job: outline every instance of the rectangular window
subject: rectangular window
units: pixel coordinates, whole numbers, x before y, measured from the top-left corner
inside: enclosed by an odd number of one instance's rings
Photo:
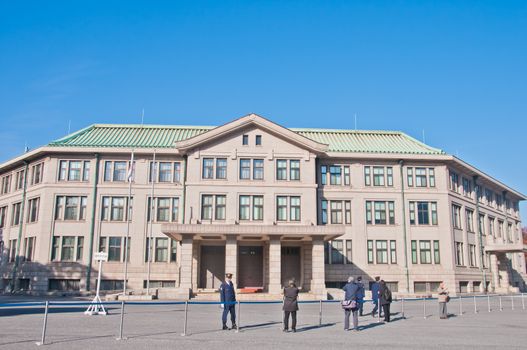
[[[41,163],[33,166],[32,167],[32,177],[31,184],[34,185],[38,184],[42,182],[43,166],[45,164]]]
[[[352,258],[352,240],[346,240],[346,264],[352,264],[353,259]]]
[[[226,179],[227,177],[227,159],[225,158],[217,158],[216,161],[216,179]]]
[[[263,196],[253,196],[253,220],[258,221],[264,220],[263,219]]]
[[[77,238],[77,246],[76,261],[82,261],[83,259],[84,238],[85,237],[80,236],[78,237]]]
[[[4,207],[0,207],[0,229],[1,229],[7,226],[6,219],[7,221],[7,206],[2,206]]]
[[[390,263],[393,264],[397,264],[397,254],[396,241],[394,240],[390,240]]]
[[[341,240],[333,240],[331,243],[331,263],[334,264],[343,264],[344,262],[343,247],[343,241]]]
[[[250,180],[251,171],[250,166],[251,168],[251,160],[249,159],[240,159],[240,176],[239,178],[243,180]]]
[[[344,201],[345,207],[345,223],[347,224],[351,224],[351,201]]]
[[[407,183],[408,187],[412,187],[414,186],[413,179],[413,169],[412,167],[408,167],[407,170]]]
[[[342,208],[342,201],[331,201],[330,203],[331,219],[331,223],[334,224],[342,224]]]
[[[121,261],[121,237],[109,237],[108,261]]]
[[[415,225],[416,223],[415,206],[415,202],[411,201],[410,203],[409,201],[409,217],[410,225]]]
[[[287,221],[287,203],[288,197],[284,196],[278,196],[277,199],[277,220],[280,221]]]
[[[344,171],[344,184],[345,186],[349,186],[351,185],[350,172],[350,168],[349,166],[345,166],[343,167]]]
[[[456,229],[461,229],[461,207],[457,205],[453,204],[452,207],[452,215],[453,227]]]
[[[17,172],[16,173],[15,190],[19,190],[23,188],[24,184],[25,176],[25,170],[21,170]]]
[[[112,197],[111,200],[111,215],[110,220],[113,221],[124,221],[125,199],[124,197]]]
[[[254,159],[253,162],[253,180],[263,180],[264,178],[264,163],[263,159]]]
[[[321,223],[325,225],[328,221],[328,201],[326,200],[322,200],[321,203]]]
[[[8,241],[10,242],[9,247],[9,262],[13,262],[16,260],[17,250],[16,252],[17,240],[15,239]]]
[[[242,138],[242,145],[248,145],[249,143],[249,136],[247,135],[243,135]]]
[[[291,197],[290,198],[290,221],[300,221],[300,215],[301,211],[300,204],[301,206],[300,197],[296,196],[293,196]]]
[[[327,177],[328,167],[325,165],[321,165],[320,170],[320,175],[321,185],[327,185]]]
[[[34,253],[35,237],[28,237],[26,238],[25,239],[25,243],[24,256],[25,260],[30,262],[34,260]]]
[[[377,240],[376,243],[376,263],[379,264],[387,264],[388,262],[388,254],[387,241],[385,240]]]
[[[52,243],[51,257],[51,261],[58,261],[59,259],[60,240],[60,237],[58,236],[53,236]]]
[[[387,186],[393,187],[393,167],[388,167],[386,168],[387,180]]]
[[[476,246],[472,244],[469,244],[469,259],[470,267],[476,267]]]
[[[74,261],[75,259],[74,255],[75,251],[75,237],[71,236],[63,236],[62,239],[61,260],[62,261]]]
[[[39,207],[40,199],[38,198],[33,198],[28,201],[28,216],[27,220],[29,223],[33,223],[38,221]]]
[[[341,185],[342,182],[341,175],[342,170],[341,166],[336,166],[332,165],[334,166],[330,166],[330,185]]]
[[[172,172],[173,167],[171,162],[159,162],[159,172],[158,181],[163,183],[172,182],[173,179]]]
[[[216,195],[215,198],[215,220],[225,220],[226,218],[226,196],[224,195]]]
[[[459,175],[451,170],[449,172],[449,180],[450,178],[449,185],[449,189],[455,192],[458,192],[459,190]]]
[[[83,176],[82,181],[89,181],[90,173],[90,169],[91,165],[90,161],[84,161],[83,164]]]
[[[245,196],[239,196],[239,220],[250,220],[250,196],[243,195]]]
[[[10,192],[11,190],[11,175],[7,175],[3,177],[2,176],[2,181],[1,185],[0,194],[5,194]]]
[[[256,147],[257,146],[261,146],[262,144],[262,136],[260,135],[256,135],[255,140]]]
[[[368,262],[369,264],[373,264],[374,260],[373,245],[373,240],[368,240],[367,242],[367,246]]]
[[[65,199],[65,203],[64,220],[78,220],[79,197],[70,196],[66,196]]]
[[[384,168],[385,167],[373,167],[373,185],[376,186],[383,186],[385,185]]]
[[[122,182],[126,181],[127,166],[127,162],[123,161],[115,161],[113,165],[114,168],[113,171],[112,181],[117,182]]]
[[[12,215],[11,222],[12,226],[16,226],[20,224],[21,214],[21,202],[17,202],[19,203],[14,203],[12,206]]]
[[[418,263],[417,254],[417,242],[416,240],[412,240],[411,243],[411,254],[412,264],[416,264]]]
[[[431,252],[431,245],[430,241],[419,241],[420,255],[420,263],[423,264],[430,264],[432,263]]]
[[[287,160],[283,159],[277,159],[276,164],[276,179],[279,180],[287,180]]]
[[[364,180],[365,186],[371,186],[371,167],[369,166],[365,166],[364,169]]]
[[[433,242],[434,246],[434,263],[436,264],[440,264],[440,251],[439,242],[438,240],[434,240]]]
[[[472,181],[464,177],[462,178],[463,186],[463,194],[468,197],[472,197]]]
[[[474,232],[473,219],[473,211],[471,210],[467,209],[465,210],[466,218],[466,227],[468,232]]]
[[[479,217],[479,226],[478,228],[482,235],[486,235],[485,226],[485,216],[484,214],[480,214]]]
[[[168,238],[156,238],[155,262],[167,262],[168,260]]]
[[[427,202],[417,202],[417,210],[418,224],[421,225],[429,225],[429,203]]]
[[[203,158],[203,162],[202,177],[204,179],[213,179],[214,175],[214,159],[210,158]]]
[[[370,201],[366,201],[365,206],[366,204],[366,209],[365,207],[366,213],[366,222],[367,224],[371,224],[373,223],[372,216],[372,202]]]
[[[171,216],[172,222],[178,222],[179,220],[179,198],[172,198],[172,207]]]
[[[431,224],[434,225],[438,225],[437,205],[437,203],[435,202],[430,202],[431,214]]]
[[[290,180],[293,181],[299,181],[300,179],[300,161],[298,160],[290,160],[289,165],[290,163]]]
[[[495,224],[495,219],[490,217],[488,217],[488,231],[490,236],[495,237],[495,232],[494,228]]]
[[[202,220],[212,220],[213,199],[213,195],[202,195],[201,217]]]
[[[166,222],[170,221],[170,211],[171,199],[169,198],[157,198],[157,203],[156,218],[158,222]]]
[[[376,202],[378,201],[374,202],[374,222],[376,225],[381,224],[385,225],[387,223],[386,216],[386,202]]]
[[[428,169],[429,181],[429,186],[431,187],[435,187],[435,170],[434,168],[430,168]]]
[[[456,252],[456,264],[459,266],[464,266],[463,251],[463,243],[461,242],[455,242]]]
[[[427,187],[427,181],[426,168],[415,168],[415,186],[418,187]]]
[[[70,161],[69,164],[68,177],[68,181],[80,181],[81,179],[81,166],[82,162],[80,161]]]
[[[171,239],[171,247],[170,262],[174,263],[177,262],[177,241],[173,239]]]

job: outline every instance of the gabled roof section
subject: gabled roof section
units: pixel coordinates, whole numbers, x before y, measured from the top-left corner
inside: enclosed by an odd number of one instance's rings
[[[186,140],[176,142],[176,148],[182,151],[185,151],[199,146],[212,140],[220,138],[237,130],[254,125],[273,134],[283,137],[289,141],[297,144],[302,147],[317,153],[326,152],[329,148],[327,144],[316,141],[270,121],[256,114],[250,114],[201,134]]]
[[[117,124],[95,124],[50,143],[49,146],[72,147],[85,147],[136,148],[173,148],[176,141],[188,139],[208,131],[214,127],[172,126],[149,125]]]

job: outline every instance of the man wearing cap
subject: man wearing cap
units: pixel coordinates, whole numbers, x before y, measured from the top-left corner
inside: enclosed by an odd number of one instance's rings
[[[223,330],[230,330],[227,326],[227,316],[229,312],[231,317],[232,329],[237,329],[235,312],[236,300],[235,290],[234,286],[232,282],[232,276],[231,272],[226,274],[226,279],[221,285],[219,289],[222,304],[221,305],[223,309],[222,321],[223,325]]]

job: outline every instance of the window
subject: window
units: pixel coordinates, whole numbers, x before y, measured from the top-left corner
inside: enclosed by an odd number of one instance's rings
[[[341,185],[341,167],[339,166],[330,166],[330,185]]]
[[[52,241],[51,260],[52,261],[58,261],[59,259],[60,240],[60,237],[58,236],[53,236]]]
[[[204,158],[203,161],[202,179],[213,179],[214,175],[214,159],[210,158]]]
[[[243,180],[250,180],[251,171],[250,170],[251,160],[249,159],[240,159],[240,176],[239,178]]]
[[[456,265],[460,266],[464,266],[463,251],[463,243],[461,242],[455,242],[456,252]]]
[[[212,220],[213,197],[212,195],[203,195],[202,198],[201,215],[201,219],[204,220]]]
[[[396,241],[394,240],[390,240],[390,263],[393,264],[397,264],[397,254]]]
[[[277,159],[276,164],[276,176],[277,180],[287,180],[287,160],[281,159]]]
[[[451,170],[449,170],[449,189],[455,192],[458,192],[459,190],[459,175]]]
[[[27,222],[31,223],[38,222],[39,206],[40,199],[38,198],[33,198],[28,201],[28,215]]]
[[[15,239],[11,240],[9,240],[9,262],[13,262],[16,260],[17,250],[17,240]]]
[[[479,217],[479,226],[478,228],[482,235],[486,235],[485,226],[485,216],[484,214],[480,214]]]
[[[395,224],[395,216],[394,201],[383,202],[385,201],[366,201],[366,224],[384,225],[388,224],[392,225]],[[373,209],[373,217],[372,214],[372,207]]]
[[[373,186],[393,186],[393,167],[375,166],[371,167],[366,165],[364,168],[364,172],[365,186],[372,186],[372,167],[373,169]]]
[[[411,225],[427,225],[431,224],[433,225],[437,225],[437,202],[415,202],[411,201],[409,204],[409,216]],[[417,217],[416,214],[416,208],[417,210]]]
[[[386,172],[387,186],[393,187],[393,167],[388,167],[386,168]]]
[[[387,264],[388,262],[388,256],[387,241],[385,240],[377,240],[376,243],[376,263],[379,264]]]
[[[170,262],[175,263],[177,260],[177,241],[173,239],[171,239],[171,249],[170,258]]]
[[[301,180],[300,179],[300,161],[298,160],[290,160],[290,180],[295,181]]]
[[[65,203],[64,220],[77,220],[78,218],[79,201],[79,197],[78,197],[69,196],[65,197]],[[64,197],[60,197],[58,198],[62,198]]]
[[[7,206],[2,206],[4,207],[0,207],[0,229],[1,229],[7,226],[6,222],[7,218]]]
[[[320,179],[321,185],[327,185],[327,173],[328,169],[326,165],[322,165],[320,168]]]
[[[368,259],[368,263],[373,264],[374,260],[373,245],[373,240],[368,240],[367,243],[367,249]]]
[[[351,224],[351,201],[345,200],[346,201],[338,200],[329,201],[330,213],[330,220],[331,224]],[[322,206],[321,204],[322,212],[322,216],[323,224],[327,224],[327,214],[328,200],[322,200]]]
[[[33,164],[31,171],[32,176],[31,177],[31,185],[34,185],[38,184],[42,182],[43,168],[44,164],[42,163],[34,165]]]
[[[419,241],[420,257],[420,263],[423,264],[430,264],[432,263],[431,250],[431,246],[430,241]]]
[[[127,175],[130,169],[130,161],[105,161],[104,174],[104,182],[123,182],[127,181]],[[133,179],[135,171],[135,161],[132,167],[132,172],[130,178]]]
[[[74,261],[75,259],[74,255],[75,251],[75,237],[71,236],[63,236],[62,239],[61,257],[61,261]]]
[[[331,217],[331,223],[334,224],[342,224],[343,220],[342,215],[342,202],[340,201],[331,201],[330,203]]]
[[[467,232],[474,232],[473,219],[473,212],[472,210],[466,209],[465,211],[466,217]]]
[[[226,216],[226,195],[202,195],[201,216],[201,220],[213,220],[213,212],[214,214],[214,220],[225,220]]]
[[[409,167],[407,169],[407,183],[409,187],[413,187],[415,183],[415,188],[416,187],[435,187],[435,169],[433,168],[415,167],[417,168]],[[414,182],[414,176],[416,181]]]
[[[367,166],[365,166],[364,169],[364,178],[365,186],[371,186],[371,167]]]
[[[439,242],[438,240],[434,240],[433,242],[434,248],[434,263],[436,264],[440,264],[440,251]]]
[[[34,260],[34,259],[35,237],[29,237],[25,238],[25,243],[24,256],[25,260],[30,262]]]
[[[434,168],[430,168],[428,169],[429,183],[429,187],[435,187],[435,170]]]
[[[373,167],[373,185],[376,186],[383,186],[385,185],[385,181],[384,167]]]
[[[58,181],[89,181],[90,165],[90,161],[72,160],[60,160],[59,165],[59,174]]]
[[[263,220],[263,196],[255,196],[243,195],[239,197],[239,220],[245,220],[243,221],[251,220],[251,211],[252,213],[252,220],[258,221]],[[251,202],[252,204],[252,211],[251,208]]]
[[[488,217],[488,232],[490,236],[495,237],[495,219],[491,217]]]
[[[82,261],[83,257],[84,239],[84,237],[80,236],[78,237],[77,238],[77,250],[76,261]]]
[[[299,196],[277,196],[276,199],[277,217],[277,221],[301,221],[301,200]]]
[[[463,194],[467,197],[472,197],[472,181],[464,177],[462,178],[463,186]]]
[[[264,176],[264,163],[263,159],[254,159],[253,162],[253,180],[263,180]]]
[[[503,236],[503,232],[504,222],[502,220],[498,220],[498,237],[502,238],[501,237]]]
[[[246,146],[247,145],[249,144],[249,136],[247,135],[243,135],[242,138],[242,145]]]
[[[456,229],[461,229],[461,206],[454,204],[452,206],[452,215],[453,227]]]
[[[331,263],[334,264],[343,264],[344,262],[343,247],[343,241],[341,240],[333,240],[331,243]]]
[[[128,214],[129,220],[132,220],[132,214],[133,198],[131,198],[130,205],[126,206],[127,201],[128,203],[128,197],[106,197],[106,196],[102,198],[102,221],[122,221],[126,220],[125,215],[125,208],[128,207]]]
[[[353,259],[352,258],[352,240],[346,240],[346,264],[352,264]]]
[[[262,144],[262,136],[260,135],[256,135],[255,139],[255,143],[257,146],[261,146]]]
[[[168,260],[168,238],[156,238],[155,263],[156,262],[167,262]]]
[[[121,261],[121,237],[109,237],[108,242],[109,242],[108,255],[108,261]]]
[[[412,264],[416,264],[418,263],[417,254],[417,242],[416,240],[412,240],[411,243],[411,254]]]
[[[55,220],[85,220],[86,214],[87,196],[57,196],[55,203]]]
[[[168,222],[170,219],[170,208],[171,202],[170,198],[157,198],[157,204],[156,217],[157,221],[162,222]]]
[[[407,183],[408,187],[412,187],[414,186],[413,177],[413,169],[412,167],[408,167],[407,170]]]
[[[227,177],[227,159],[225,158],[217,158],[216,161],[216,179],[226,179]]]
[[[151,181],[155,178],[155,182],[164,183],[179,183],[181,179],[181,162],[158,162],[150,162],[149,173],[149,182],[153,182]]]
[[[476,267],[476,245],[470,244],[469,245],[469,259],[470,267]]]
[[[250,220],[250,196],[240,196],[239,199],[239,219],[242,220]]]
[[[25,170],[21,170],[16,172],[15,190],[19,190],[23,188],[24,187],[25,175]]]
[[[215,198],[215,220],[225,220],[226,216],[226,196],[224,195],[216,195]]]
[[[415,186],[418,187],[427,187],[427,181],[426,168],[415,168]]]
[[[203,158],[202,165],[202,179],[227,179],[227,158]],[[177,175],[178,182],[180,182],[180,170],[178,170]],[[180,169],[180,164],[181,163],[177,162],[178,166],[178,169]]]
[[[328,201],[326,200],[322,200],[321,203],[321,223],[325,225],[328,221]]]
[[[14,203],[12,206],[12,215],[11,222],[12,226],[16,226],[19,225],[21,218],[21,202],[17,202],[19,203]]]
[[[10,183],[11,185],[11,175],[7,175],[3,177],[2,178],[1,186],[0,190],[0,194],[5,194],[10,192],[11,188]]]
[[[263,220],[263,196],[253,196],[253,220],[259,221]]]

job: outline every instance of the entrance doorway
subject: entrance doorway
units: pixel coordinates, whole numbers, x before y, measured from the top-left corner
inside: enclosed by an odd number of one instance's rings
[[[281,247],[281,268],[282,286],[287,286],[290,280],[293,279],[298,287],[301,282],[301,258],[300,247]]]
[[[225,273],[225,246],[201,246],[200,267],[200,279],[199,288],[214,289],[218,289],[222,283]]]
[[[263,287],[263,247],[259,246],[238,246],[239,257],[238,262],[239,267],[238,288],[250,288],[254,287],[261,288]]]

